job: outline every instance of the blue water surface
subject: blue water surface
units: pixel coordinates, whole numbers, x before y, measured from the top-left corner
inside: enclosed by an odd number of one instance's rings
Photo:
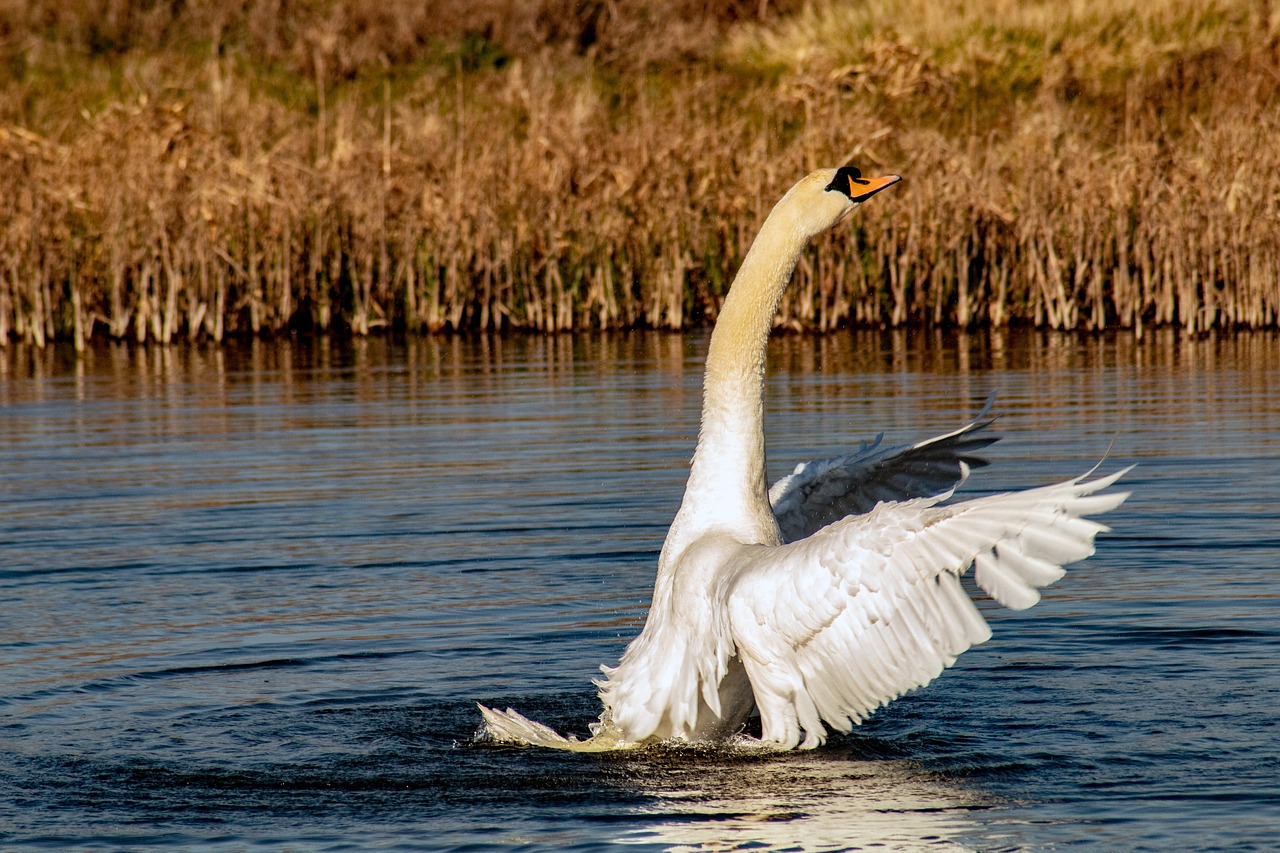
[[[600,710],[589,679],[618,657],[643,620],[661,538],[678,503],[696,432],[705,335],[640,334],[569,337],[255,341],[218,348],[99,346],[80,359],[65,349],[0,348],[0,849],[399,850],[1189,850],[1270,850],[1280,821],[1280,339],[1273,335],[1073,337],[1026,332],[970,336],[864,332],[772,342],[767,419],[774,476],[805,459],[835,455],[882,431],[887,442],[914,440],[959,427],[996,391],[1001,439],[964,489],[971,495],[1067,479],[1101,463],[1104,471],[1139,463],[1123,482],[1134,496],[1105,519],[1115,529],[1031,610],[1016,614],[983,602],[995,636],[934,682],[815,752],[773,756],[677,747],[613,756],[568,755],[482,743],[476,701],[507,707],[579,734]]]

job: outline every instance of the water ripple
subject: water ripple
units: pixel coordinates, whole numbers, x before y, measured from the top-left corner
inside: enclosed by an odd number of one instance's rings
[[[1136,460],[1130,502],[1107,519],[1116,528],[1027,614],[982,605],[996,635],[937,680],[812,754],[775,756],[680,748],[617,756],[560,755],[479,744],[475,701],[512,707],[580,735],[599,711],[588,680],[619,655],[644,618],[658,546],[678,502],[697,425],[702,339],[657,334],[490,341],[368,341],[344,350],[259,340],[214,359],[199,347],[154,350],[143,363],[92,350],[81,362],[18,347],[1,350],[0,591],[0,847],[7,849],[616,850],[801,849],[805,850],[1270,849],[1280,820],[1279,653],[1280,527],[1280,341],[1274,336],[1126,339],[1023,335],[968,337],[866,333],[819,339],[780,337],[772,350],[768,422],[774,475],[883,431],[890,442],[951,430],[996,390],[1002,440],[967,488],[982,494],[1087,471],[1110,447],[1115,466]]]

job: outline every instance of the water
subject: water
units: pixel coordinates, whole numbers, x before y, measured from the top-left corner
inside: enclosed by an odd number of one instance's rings
[[[599,710],[588,680],[639,630],[664,529],[677,505],[696,428],[703,336],[635,335],[609,337],[256,343],[222,349],[101,347],[79,362],[67,351],[0,350],[0,849],[380,850],[629,849],[1270,850],[1280,818],[1280,600],[1280,338],[1258,335],[1200,340],[1007,336],[864,334],[773,341],[768,419],[774,474],[875,435],[902,441],[957,427],[995,390],[1003,438],[967,488],[974,493],[1046,482],[1084,472],[1115,442],[1105,471],[1136,461],[1130,502],[1106,518],[1116,530],[1026,614],[985,607],[996,635],[935,682],[814,753],[763,757],[697,749],[615,756],[566,755],[478,744],[476,701],[511,707],[578,734]]]

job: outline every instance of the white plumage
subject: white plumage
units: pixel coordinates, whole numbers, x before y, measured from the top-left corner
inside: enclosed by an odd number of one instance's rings
[[[1125,473],[945,504],[971,467],[986,463],[971,454],[996,439],[984,433],[986,412],[960,430],[912,446],[881,449],[878,440],[850,456],[806,463],[768,490],[764,475],[763,400],[765,349],[778,301],[808,240],[838,223],[865,199],[899,180],[896,176],[864,180],[855,168],[817,171],[803,179],[774,207],[742,264],[713,332],[706,364],[702,426],[685,495],[662,549],[651,607],[643,631],[597,685],[605,709],[587,741],[567,738],[514,712],[481,708],[492,739],[588,752],[624,748],[664,739],[703,741],[737,735],[753,712],[760,715],[761,743],[779,749],[818,747],[831,729],[846,731],[892,699],[932,681],[964,651],[988,639],[991,632],[958,579],[972,565],[977,585],[1007,608],[1025,609],[1040,600],[1039,589],[1063,576],[1062,566],[1092,554],[1094,536],[1107,528],[1084,517],[1116,508],[1128,495],[1100,492]]]

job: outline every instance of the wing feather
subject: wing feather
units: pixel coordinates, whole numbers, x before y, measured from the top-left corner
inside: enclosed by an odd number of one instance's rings
[[[1127,470],[1086,482],[1083,477],[1046,487],[941,505],[947,495],[876,506],[869,514],[844,519],[799,542],[777,546],[755,546],[737,566],[727,589],[730,633],[756,695],[766,740],[786,746],[817,746],[826,736],[826,726],[845,731],[900,694],[931,682],[965,650],[990,638],[990,629],[958,579],[973,564],[978,585],[1001,604],[1018,610],[1039,601],[1039,589],[1063,576],[1062,566],[1094,553],[1093,538],[1107,527],[1080,516],[1114,509],[1128,494],[1100,493]]]
[[[911,445],[881,447],[882,435],[869,443],[864,441],[855,454],[800,463],[791,474],[775,483],[769,491],[769,498],[785,542],[797,541],[846,516],[865,513],[881,502],[894,502],[935,495],[955,486],[962,477],[962,468],[985,466],[987,461],[973,454],[998,440],[998,435],[978,434],[994,421],[988,415],[995,396],[989,398],[976,419],[955,431]]]

